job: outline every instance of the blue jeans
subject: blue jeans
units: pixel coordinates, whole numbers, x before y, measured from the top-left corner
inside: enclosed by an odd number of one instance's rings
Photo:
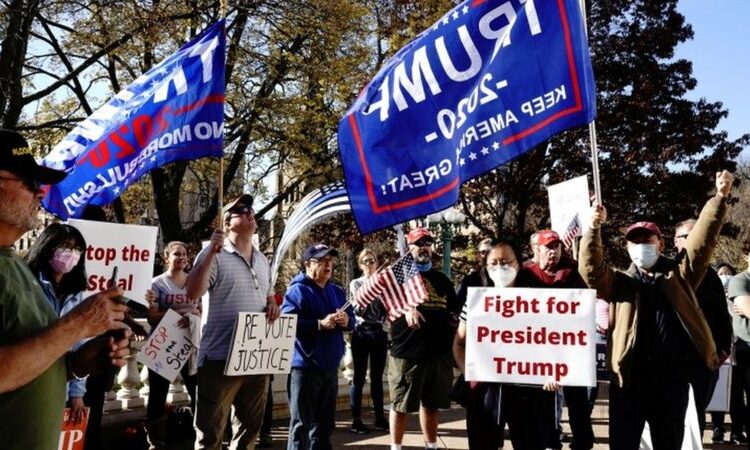
[[[387,352],[387,335],[382,329],[378,331],[368,331],[357,328],[351,335],[351,348],[354,370],[353,382],[350,388],[350,405],[353,419],[361,418],[362,393],[365,382],[368,363],[368,358],[370,363],[370,390],[376,419],[384,419],[383,392],[383,375],[385,367]]]
[[[287,450],[328,450],[332,448],[330,438],[332,432],[335,427],[335,415],[338,387],[338,378],[337,371],[324,372],[311,369],[305,369],[293,368],[288,379],[288,390],[290,414],[290,420]]]

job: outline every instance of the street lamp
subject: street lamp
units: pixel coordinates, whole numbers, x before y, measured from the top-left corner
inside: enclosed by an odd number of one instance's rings
[[[462,223],[466,220],[466,216],[462,213],[451,206],[450,208],[432,214],[427,217],[427,225],[434,230],[440,230],[440,235],[443,246],[443,273],[450,278],[451,274],[451,246],[454,235],[454,229],[458,229]]]

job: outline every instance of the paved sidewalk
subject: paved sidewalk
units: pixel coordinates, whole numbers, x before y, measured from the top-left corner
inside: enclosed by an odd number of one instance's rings
[[[349,410],[338,410],[336,418],[336,429],[332,437],[333,449],[352,447],[359,449],[387,449],[390,441],[387,433],[372,430],[369,435],[355,435],[348,430],[351,423]],[[464,409],[455,405],[450,410],[441,411],[438,444],[441,449],[468,449]],[[146,448],[143,435],[137,435],[139,425],[133,416],[131,422],[105,424],[104,434],[107,438],[108,450],[140,450]],[[599,399],[592,416],[596,439],[595,450],[609,449],[608,434],[607,399]],[[410,415],[403,444],[403,450],[424,448],[418,421],[418,415]],[[288,419],[275,420],[272,434],[274,442],[272,449],[278,450],[285,449],[288,426]],[[708,430],[704,436],[704,448],[709,449],[734,450],[744,448],[744,446],[710,444],[710,433]],[[169,450],[188,450],[194,448],[192,439],[184,437],[168,446]],[[374,419],[371,409],[363,408],[363,422],[370,427]],[[570,433],[566,415],[563,419],[563,430],[569,437]],[[513,448],[507,439],[503,450]],[[569,449],[569,443],[564,442],[563,449]]]

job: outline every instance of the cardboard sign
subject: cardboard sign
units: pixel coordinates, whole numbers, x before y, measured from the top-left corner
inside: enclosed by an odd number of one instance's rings
[[[596,372],[595,291],[588,289],[477,288],[469,288],[467,298],[466,381],[504,382],[541,385],[550,380],[554,380],[565,386],[596,386]]]
[[[170,308],[155,328],[137,356],[137,360],[172,383],[197,348],[198,343],[194,343],[192,335],[182,316]]]
[[[71,408],[65,408],[60,438],[58,446],[58,450],[83,450],[86,431],[89,416],[90,408],[86,407],[82,420],[78,423],[70,422]]]
[[[230,376],[272,374],[289,374],[291,370],[291,362],[293,355],[296,334],[297,316],[293,314],[283,314],[272,323],[267,322],[265,313],[247,313],[238,313],[234,330],[230,354],[225,367],[224,374]]]
[[[549,204],[550,210],[551,228],[562,236],[566,233],[573,221],[577,218],[578,224],[582,229],[589,222],[590,208],[590,198],[587,177],[588,176],[585,175],[557,184],[548,187]]]
[[[719,368],[719,376],[714,391],[713,395],[706,409],[707,411],[716,412],[729,412],[731,381],[731,364],[727,361]]]
[[[80,231],[87,243],[85,254],[86,259],[87,283],[86,295],[95,294],[111,286],[110,281],[114,267],[118,268],[116,284],[124,291],[124,296],[146,307],[148,303],[145,299],[146,292],[151,286],[158,228],[151,226],[129,225],[71,219],[67,222]]]

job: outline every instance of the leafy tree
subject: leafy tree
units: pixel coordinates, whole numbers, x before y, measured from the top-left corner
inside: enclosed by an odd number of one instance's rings
[[[279,174],[277,191],[258,212],[262,214],[274,207],[286,212],[284,200],[341,177],[335,140],[336,125],[344,110],[385,60],[454,5],[452,1],[419,2],[412,0],[304,0],[282,3],[269,0],[238,0],[231,3],[227,18],[227,89],[225,121],[225,194],[230,197],[248,185],[255,193],[263,193],[267,176]],[[691,101],[684,97],[696,84],[689,61],[674,59],[674,47],[692,37],[692,30],[675,8],[676,1],[610,0],[589,2],[590,43],[598,94],[598,134],[603,199],[610,212],[609,236],[619,235],[619,227],[644,216],[666,226],[696,214],[713,186],[713,171],[734,167],[733,160],[750,141],[750,134],[733,141],[715,128],[727,112],[719,102]],[[0,123],[28,133],[42,153],[47,151],[76,124],[108,98],[219,17],[218,0],[138,1],[10,0],[0,12]],[[532,230],[548,226],[546,186],[591,171],[587,129],[565,132],[509,164],[463,186],[460,205],[479,234],[509,237],[523,242]],[[215,160],[175,164],[156,170],[136,188],[126,191],[124,217],[133,222],[152,204],[158,216],[164,239],[193,240],[206,230],[215,215],[217,200],[213,192],[218,171]],[[192,221],[185,218],[184,209],[194,208],[183,192],[192,192],[203,201]],[[351,224],[333,222],[333,226],[351,228]]]
[[[231,197],[248,185],[262,192],[264,178],[281,168],[286,175],[277,195],[258,211],[261,215],[304,184],[310,186],[341,177],[332,161],[335,156],[334,135],[338,118],[363,80],[361,68],[369,65],[363,17],[367,10],[354,1],[313,0],[288,3],[242,0],[232,3],[227,18],[227,52],[224,190]],[[0,54],[4,69],[0,71],[0,118],[5,126],[21,129],[33,138],[38,149],[44,153],[96,107],[219,17],[219,1],[188,0],[175,2],[108,1],[104,0],[81,2],[62,0],[48,3],[15,0],[3,16],[7,25]],[[181,209],[182,192],[215,189],[215,183],[207,182],[207,173],[218,179],[217,165],[198,161],[173,164],[150,172],[151,196],[145,189],[130,189],[125,196],[129,221],[139,216],[153,202],[165,239],[193,240],[205,231],[216,214],[217,196],[204,192],[199,196],[211,198],[195,220],[185,222]]]
[[[605,231],[610,237],[619,236],[621,228],[633,221],[648,218],[669,229],[671,225],[685,218],[696,216],[714,185],[714,173],[722,169],[735,170],[733,160],[750,141],[750,134],[731,141],[725,132],[715,131],[719,121],[728,114],[720,102],[691,101],[684,96],[696,86],[691,62],[674,57],[674,47],[694,36],[691,27],[676,9],[676,0],[657,2],[612,0],[591,2],[588,13],[589,39],[597,90],[598,116],[596,122],[600,155],[600,173],[603,201],[609,212],[609,224]],[[522,242],[534,230],[549,226],[546,186],[591,172],[588,129],[582,128],[564,133],[509,164],[469,184],[462,192],[461,203],[470,219],[484,234],[508,236]]]

